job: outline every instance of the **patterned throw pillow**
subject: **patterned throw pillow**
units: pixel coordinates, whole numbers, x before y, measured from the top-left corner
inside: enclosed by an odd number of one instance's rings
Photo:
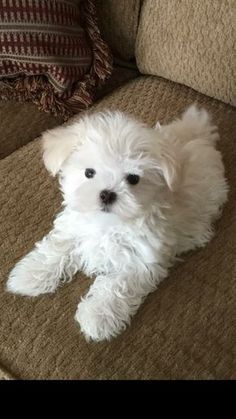
[[[63,115],[65,119],[90,105],[93,100],[93,96],[97,87],[104,83],[112,71],[112,57],[107,45],[101,38],[97,23],[95,4],[95,0],[2,0],[0,10],[0,98],[5,99],[14,99],[24,101],[31,101],[37,104],[40,109],[57,114]]]

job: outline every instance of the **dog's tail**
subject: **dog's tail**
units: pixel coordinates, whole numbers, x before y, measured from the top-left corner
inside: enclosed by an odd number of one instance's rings
[[[217,126],[213,123],[211,118],[209,114],[205,109],[199,108],[194,104],[193,104],[184,112],[181,119],[179,120],[182,133],[188,142],[193,140],[198,139],[206,140],[214,144],[219,138]]]
[[[204,109],[198,108],[194,103],[184,112],[180,118],[175,120],[168,125],[164,126],[156,125],[156,129],[163,133],[167,133],[167,138],[174,135],[178,143],[186,144],[191,141],[196,140],[202,140],[214,145],[219,138],[217,128],[212,121],[210,116],[208,112]]]

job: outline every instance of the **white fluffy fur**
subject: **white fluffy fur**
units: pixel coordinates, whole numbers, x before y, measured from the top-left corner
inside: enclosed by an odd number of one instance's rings
[[[58,174],[64,199],[64,209],[55,219],[53,230],[26,256],[13,268],[7,283],[7,289],[14,293],[32,296],[55,291],[61,281],[70,279],[79,269],[96,278],[87,295],[81,299],[75,316],[86,338],[98,341],[115,336],[125,328],[146,296],[155,289],[179,254],[205,245],[213,235],[212,223],[219,214],[222,205],[227,199],[227,186],[220,152],[215,149],[215,143],[218,138],[217,129],[212,123],[206,111],[192,106],[180,118],[165,126],[156,125],[153,130],[119,112],[107,112],[86,116],[80,121],[70,126],[57,128],[43,134],[44,161],[47,168],[53,175]],[[117,193],[118,199],[106,212],[102,211],[99,195],[105,188]],[[136,185],[128,185],[126,178],[129,173],[140,175],[140,182]],[[85,168],[94,168],[97,174],[91,180],[85,177]]]

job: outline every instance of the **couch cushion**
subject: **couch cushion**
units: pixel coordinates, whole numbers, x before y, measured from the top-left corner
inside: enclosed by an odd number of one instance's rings
[[[128,60],[134,58],[135,52],[135,42],[136,38],[141,0],[97,0],[97,10],[99,22],[99,27],[103,38],[107,41],[113,52],[122,58]]]
[[[55,117],[39,110],[36,105],[29,103],[22,103],[10,101],[0,101],[0,159],[1,159],[8,155],[20,147],[26,144],[30,141],[39,136],[42,131],[52,128],[63,122],[62,117]]]
[[[235,80],[236,76],[235,43],[236,34],[235,27],[236,4],[234,0],[222,0],[218,1],[212,0],[164,0],[145,0],[141,12],[138,32],[136,42],[136,58],[140,73],[156,75],[187,85],[198,91],[226,102],[236,105],[236,87]]]
[[[0,302],[1,308],[0,331],[0,364],[14,376],[27,379],[193,379],[230,379],[236,376],[234,352],[235,332],[233,317],[235,311],[236,239],[236,184],[235,109],[218,101],[210,99],[186,87],[155,77],[140,77],[102,99],[92,110],[119,109],[131,114],[152,125],[158,120],[163,123],[175,117],[194,101],[211,111],[219,127],[221,138],[219,146],[223,154],[231,190],[228,202],[216,227],[216,235],[206,248],[186,255],[183,262],[175,265],[169,276],[145,302],[126,331],[111,342],[87,343],[74,320],[74,314],[80,297],[88,288],[91,280],[80,274],[70,283],[63,286],[53,295],[46,295],[36,298],[26,298],[7,294],[4,289],[8,274],[17,260],[30,250],[36,241],[40,239],[50,230],[55,213],[59,210],[61,199],[56,180],[49,176],[42,164],[39,139],[32,142],[0,161],[1,188],[0,193]]]

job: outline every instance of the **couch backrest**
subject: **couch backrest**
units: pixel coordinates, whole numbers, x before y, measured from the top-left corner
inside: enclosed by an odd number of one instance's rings
[[[109,44],[114,54],[125,60],[129,60],[135,57],[135,45],[139,16],[140,8],[142,0],[97,0],[97,9],[100,29],[103,37]]]
[[[142,5],[136,42],[136,58],[138,67],[141,73],[161,76],[167,79],[187,85],[200,92],[228,103],[236,105],[236,58],[235,54],[236,34],[236,0],[144,0]]]

